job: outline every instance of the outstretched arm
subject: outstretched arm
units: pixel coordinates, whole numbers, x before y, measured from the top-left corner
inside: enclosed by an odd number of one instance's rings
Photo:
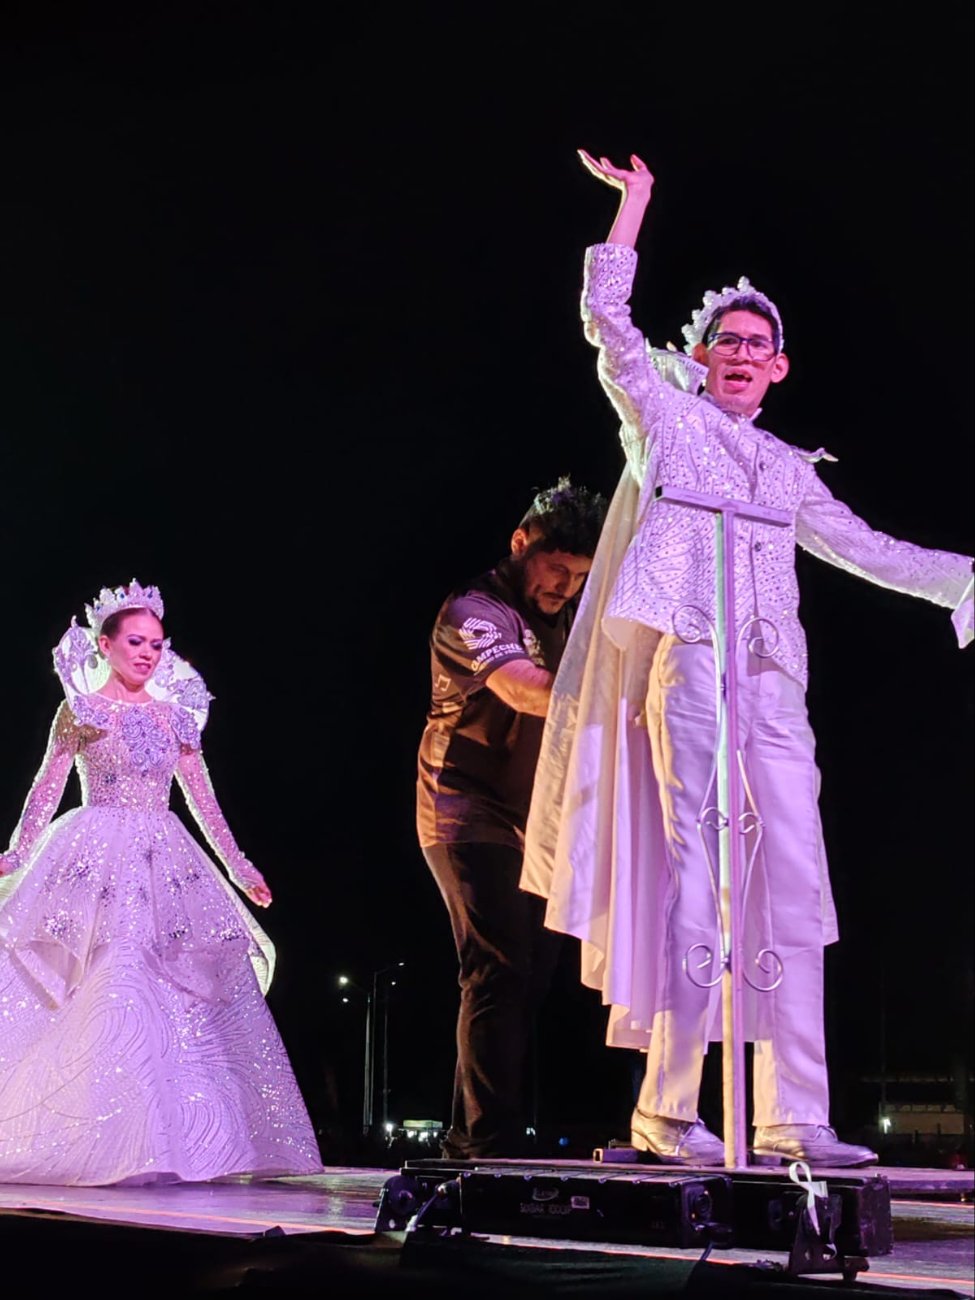
[[[24,865],[34,846],[51,821],[61,801],[78,746],[79,734],[75,721],[66,703],[62,703],[55,716],[50,732],[46,752],[27,797],[23,811],[6,852],[0,856],[0,875],[8,874]]]
[[[630,156],[631,169],[616,168],[606,157],[596,159],[583,149],[579,149],[578,154],[586,169],[598,179],[622,193],[616,217],[605,242],[622,244],[634,249],[642,225],[644,214],[649,203],[654,180],[645,163],[635,154]]]
[[[832,495],[814,472],[810,479],[810,487],[797,515],[797,542],[804,549],[829,563],[886,588],[922,598],[953,610],[952,620],[960,645],[964,647],[972,640],[972,557],[923,547],[897,539],[872,528]]]
[[[176,777],[189,809],[213,851],[224,866],[232,883],[257,905],[267,907],[272,900],[272,895],[261,874],[239,849],[218,803],[208,771],[200,750],[184,746],[176,770]]]

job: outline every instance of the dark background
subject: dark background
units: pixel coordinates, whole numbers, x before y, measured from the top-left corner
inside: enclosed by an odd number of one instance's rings
[[[231,826],[276,893],[264,922],[280,957],[270,999],[330,1158],[344,1152],[361,1107],[362,1004],[340,1002],[338,973],[368,985],[375,970],[404,961],[389,1007],[389,1111],[394,1118],[446,1116],[452,1067],[455,966],[445,912],[414,841],[412,778],[428,692],[428,627],[446,590],[496,561],[535,490],[563,474],[610,494],[622,467],[615,421],[577,322],[583,248],[606,235],[617,199],[578,164],[577,146],[622,162],[636,150],[658,177],[638,274],[634,316],[657,343],[674,340],[704,291],[746,273],[781,306],[793,371],[769,398],[762,421],[797,445],[825,446],[840,458],[821,472],[833,491],[875,526],[925,545],[972,553],[972,6],[952,1],[894,14],[893,5],[683,6],[641,4],[412,7],[219,4],[3,8],[0,80],[4,127],[0,217],[0,400],[5,678],[0,814],[14,826],[60,696],[49,649],[98,588],[137,578],[162,588],[173,645],[201,670],[215,696],[204,748]],[[835,1121],[853,1126],[872,1118],[861,1078],[884,1071],[968,1075],[972,1062],[972,653],[958,653],[946,610],[868,586],[799,554],[827,837],[843,938],[829,953],[828,1004]],[[577,986],[570,946],[542,1027],[542,1123],[626,1131],[630,1054],[606,1050],[598,998]]]

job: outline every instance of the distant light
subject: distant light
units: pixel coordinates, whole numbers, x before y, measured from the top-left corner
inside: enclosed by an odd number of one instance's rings
[[[385,1130],[387,1134],[392,1134],[395,1126],[392,1122],[386,1122],[385,1126]]]
[[[561,1136],[558,1140],[558,1145],[561,1147],[569,1147],[569,1138],[565,1136]]]
[[[350,982],[349,977],[341,974],[338,978],[338,982],[339,986],[347,986]]]
[[[880,1118],[880,1127],[883,1132],[886,1133],[890,1132],[892,1127],[892,1121],[890,1117],[885,1115]]]
[[[342,996],[344,997],[340,1000],[345,1004],[349,1004],[350,1000],[347,996]]]
[[[534,1127],[530,1125],[526,1127],[525,1132],[527,1136],[533,1137],[536,1135],[536,1131]]]

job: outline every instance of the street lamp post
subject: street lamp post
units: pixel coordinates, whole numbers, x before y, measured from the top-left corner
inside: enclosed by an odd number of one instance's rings
[[[363,996],[365,1004],[362,1120],[362,1136],[368,1136],[372,1129],[373,1121],[374,1075],[374,1013],[375,981],[372,992],[364,990],[347,976],[343,975],[338,978],[339,987],[353,988]]]
[[[382,1002],[382,1038],[381,1051],[382,1073],[381,1102],[381,1119],[382,1133],[386,1135],[389,1119],[388,1110],[389,1088],[388,1036],[389,1014],[389,989],[395,985],[396,980],[388,980],[386,985]],[[379,1009],[379,981],[382,976],[392,971],[401,969],[405,963],[401,961],[386,966],[375,971],[372,977],[372,1000],[375,1016]],[[375,1025],[373,1025],[373,1036],[375,1039]]]
[[[377,1019],[379,1010],[379,981],[383,975],[403,967],[405,962],[396,962],[373,971],[369,989],[363,989],[346,975],[339,976],[338,982],[341,987],[354,989],[363,997],[365,1005],[362,1122],[362,1135],[367,1138],[373,1132],[374,1124]],[[392,980],[387,983],[382,1004],[382,1035],[381,1050],[382,1072],[381,1104],[382,1114],[382,1129],[385,1134],[388,1121],[389,1072],[388,1065],[388,1053],[389,989],[396,981]]]
[[[366,1000],[364,1046],[364,1074],[362,1128],[363,1136],[368,1136],[371,1131],[373,1122],[374,1072],[374,1047],[373,1036],[374,1004],[373,995],[367,993]]]

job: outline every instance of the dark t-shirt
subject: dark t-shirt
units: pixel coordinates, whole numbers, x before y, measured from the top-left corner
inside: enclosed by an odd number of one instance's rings
[[[453,842],[490,841],[522,848],[544,719],[511,709],[486,684],[492,672],[510,661],[523,658],[554,673],[562,654],[574,612],[574,602],[569,602],[558,615],[548,617],[524,604],[512,582],[508,562],[503,560],[495,569],[452,593],[440,609],[431,636],[431,703],[419,750],[417,797],[417,828],[421,846]]]

